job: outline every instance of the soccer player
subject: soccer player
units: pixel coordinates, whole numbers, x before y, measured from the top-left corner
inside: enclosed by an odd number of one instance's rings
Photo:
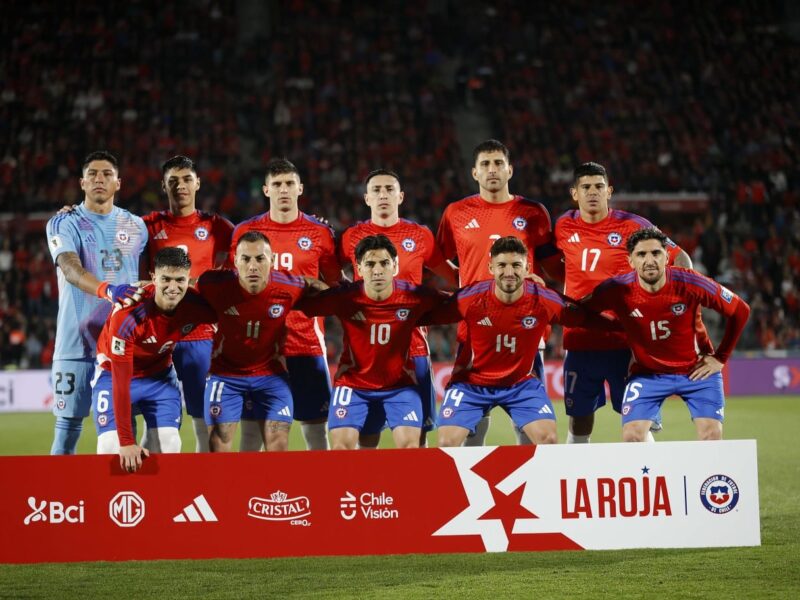
[[[563,267],[560,256],[553,243],[550,217],[546,208],[540,203],[509,192],[509,182],[513,175],[509,149],[499,141],[491,139],[480,143],[473,151],[472,177],[478,183],[479,193],[448,205],[439,224],[436,241],[444,256],[457,261],[461,287],[486,279],[485,266],[492,242],[501,237],[512,235],[522,240],[529,252],[528,263],[532,272],[539,272],[542,265],[551,277],[562,281]],[[489,425],[488,415],[476,428],[476,434],[468,439],[467,445],[482,445]],[[518,442],[528,444],[528,437],[518,430]],[[537,370],[543,375],[542,358],[537,354]],[[463,343],[465,330],[461,324],[458,334],[458,341]]]
[[[179,430],[182,415],[180,391],[172,364],[172,353],[177,343],[201,324],[216,322],[216,314],[189,285],[191,263],[186,252],[180,248],[163,248],[154,257],[153,287],[146,287],[141,304],[115,309],[107,321],[97,343],[97,371],[93,385],[92,403],[98,435],[97,454],[119,453],[121,467],[132,473],[142,466],[142,458],[153,452],[178,453],[181,449]],[[147,427],[142,446],[137,445],[131,423],[132,408],[144,417]]]
[[[633,233],[627,240],[630,264],[634,271],[606,280],[581,302],[592,311],[611,311],[620,321],[625,330],[634,358],[622,405],[623,441],[646,441],[650,423],[658,412],[664,400],[674,394],[681,396],[687,404],[700,440],[721,439],[724,410],[723,382],[720,371],[732,352],[749,316],[749,306],[729,290],[708,278],[688,269],[666,266],[668,238],[656,228],[646,228]],[[698,306],[709,307],[727,317],[724,337],[713,354],[698,354],[695,337],[695,317]]]
[[[310,278],[296,277],[272,270],[275,257],[269,239],[260,232],[250,231],[238,238],[234,262],[236,270],[206,271],[198,281],[198,291],[217,312],[218,324],[210,371],[205,392],[206,421],[211,428],[210,446],[212,451],[230,451],[235,433],[245,402],[251,405],[252,414],[258,423],[261,441],[254,449],[259,450],[262,441],[268,451],[287,450],[289,430],[293,419],[293,400],[282,350],[288,316],[293,305],[309,289],[325,289],[326,285]]]
[[[57,214],[45,225],[48,245],[57,270],[59,306],[52,373],[54,392],[55,435],[50,454],[74,454],[85,417],[89,415],[92,397],[91,382],[93,372],[97,338],[112,308],[107,299],[117,300],[115,283],[137,280],[140,255],[147,241],[147,231],[140,218],[114,205],[114,197],[121,185],[118,160],[105,150],[90,153],[83,162],[80,186],[84,193],[84,201],[72,211]]]
[[[410,347],[416,323],[424,313],[440,304],[442,297],[433,290],[415,286],[394,276],[398,269],[396,248],[385,235],[364,237],[355,248],[356,269],[361,280],[346,284],[300,302],[297,307],[309,315],[335,315],[340,319],[344,332],[343,346],[329,409],[328,421],[332,449],[356,449],[360,430],[365,426],[378,428],[388,421],[397,448],[419,447],[422,422],[422,409]]]
[[[233,259],[238,241],[248,231],[259,231],[269,238],[274,256],[274,269],[291,275],[321,278],[329,285],[335,285],[341,279],[341,271],[335,248],[334,234],[330,227],[299,210],[298,201],[303,192],[303,186],[297,167],[286,159],[273,159],[267,165],[263,192],[269,201],[269,211],[240,223],[234,230],[230,254]],[[327,420],[327,404],[331,394],[330,375],[327,364],[323,320],[309,318],[297,310],[288,315],[287,333],[282,351],[286,358],[290,384],[295,402],[295,419],[301,422],[301,429],[308,449],[327,449],[327,438],[325,424]],[[259,450],[261,442],[261,434],[251,412],[246,409],[242,421],[241,450]]]
[[[558,294],[527,279],[528,269],[528,249],[517,237],[509,236],[497,239],[490,249],[489,271],[494,278],[461,289],[441,307],[422,318],[425,323],[448,323],[462,319],[467,329],[466,342],[461,345],[439,414],[439,446],[460,446],[482,418],[486,411],[500,405],[508,412],[515,424],[535,444],[557,443],[557,434],[553,407],[532,367],[544,329],[552,322],[564,322],[611,329],[615,326],[611,321],[578,309],[574,304],[568,306]]]
[[[653,226],[648,220],[634,214],[608,207],[614,189],[609,184],[606,169],[598,163],[589,162],[579,165],[574,171],[570,193],[578,208],[569,210],[557,220],[555,227],[556,245],[564,255],[565,269],[565,294],[578,299],[591,292],[604,279],[630,271],[626,243],[633,232]],[[569,417],[568,443],[588,443],[593,429],[595,412],[606,404],[605,381],[609,384],[612,407],[616,412],[620,412],[631,355],[627,340],[623,332],[599,332],[583,328],[564,327],[563,344],[567,353],[564,363],[564,388],[566,413]],[[668,239],[667,246],[669,261],[676,266],[691,268],[691,260],[685,252]],[[658,414],[656,428],[661,420]],[[702,334],[707,337],[702,327]]]
[[[154,258],[160,249],[167,247],[180,247],[188,253],[191,261],[191,277],[194,281],[206,270],[222,267],[227,259],[233,226],[225,217],[196,210],[196,196],[201,184],[194,162],[188,157],[179,155],[171,158],[162,165],[162,187],[168,198],[168,210],[153,212],[143,218],[149,233],[148,251],[143,261],[142,278],[153,271]],[[209,451],[209,433],[205,422],[203,402],[206,377],[210,366],[212,342],[214,331],[212,325],[202,325],[177,344],[173,352],[175,370],[181,383],[187,414],[191,417],[196,440],[195,450],[200,453]]]
[[[381,234],[386,236],[398,251],[398,272],[396,276],[414,285],[421,285],[423,280],[423,269],[426,268],[442,278],[449,286],[456,287],[457,283],[455,273],[436,246],[431,232],[427,227],[399,217],[399,207],[404,198],[399,177],[395,172],[385,169],[376,169],[366,176],[364,200],[371,210],[371,219],[354,224],[342,234],[339,247],[341,262],[356,265],[355,249],[359,241],[367,236]],[[419,393],[422,400],[422,435],[420,443],[423,448],[426,444],[426,434],[434,428],[436,398],[434,390],[426,329],[420,327],[414,331],[410,354],[414,361]],[[359,444],[363,447],[377,447],[381,433],[362,430]]]

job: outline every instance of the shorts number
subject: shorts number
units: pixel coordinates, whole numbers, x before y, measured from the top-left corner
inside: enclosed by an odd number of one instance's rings
[[[107,411],[109,407],[109,390],[104,390],[99,392],[97,402],[97,409],[96,409],[98,413],[103,413]]]
[[[578,377],[577,371],[564,371],[564,382],[567,393],[573,393]]]
[[[516,343],[516,338],[508,335],[498,334],[496,338],[496,352],[500,352],[504,347],[509,349],[511,353],[515,353]]]
[[[389,341],[390,337],[390,324],[372,324],[370,328],[370,344],[386,345]]]
[[[350,404],[352,397],[353,389],[345,386],[342,386],[334,388],[333,406],[346,406]]]
[[[70,372],[63,373],[61,372],[55,372],[55,378],[54,393],[61,395],[71,395],[75,390],[75,374]],[[61,383],[66,383],[67,389],[61,389]]]
[[[293,255],[290,253],[277,253],[275,255],[274,262],[273,266],[274,270],[282,270],[291,271],[293,267]]]
[[[453,388],[449,388],[446,392],[442,405],[449,403],[447,402],[453,400],[453,406],[458,407],[463,397],[464,392]]]
[[[624,399],[623,403],[629,403],[634,401],[639,398],[640,394],[643,384],[639,382],[631,382],[626,386],[625,390]]]

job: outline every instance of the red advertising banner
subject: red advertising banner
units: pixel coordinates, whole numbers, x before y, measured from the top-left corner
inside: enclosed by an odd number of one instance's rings
[[[327,452],[154,455],[137,474],[123,473],[116,456],[0,457],[0,477],[5,484],[0,500],[0,563],[19,563],[149,559],[232,558],[288,556],[553,550],[596,548],[755,545],[760,544],[755,443],[751,441],[640,444],[635,454],[624,444]]]

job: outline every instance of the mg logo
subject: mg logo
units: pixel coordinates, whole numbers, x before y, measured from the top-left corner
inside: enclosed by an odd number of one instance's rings
[[[109,516],[119,527],[134,527],[145,517],[145,502],[137,493],[130,491],[124,491],[117,494],[113,497],[109,503]]]

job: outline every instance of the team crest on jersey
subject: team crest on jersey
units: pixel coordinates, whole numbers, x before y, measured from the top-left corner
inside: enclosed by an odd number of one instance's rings
[[[345,418],[347,415],[347,409],[343,407],[340,407],[336,409],[336,416],[341,419]]]
[[[724,514],[731,511],[737,504],[739,499],[739,491],[738,486],[733,479],[725,475],[717,474],[706,479],[701,486],[700,493],[700,498],[703,505],[708,511],[714,514]]]
[[[616,232],[613,232],[608,235],[607,240],[610,245],[614,247],[619,246],[622,241],[622,235]]]
[[[720,286],[721,288],[720,294],[723,300],[724,300],[728,303],[731,303],[733,298],[733,294],[730,290],[723,286]]]
[[[298,239],[297,243],[300,248],[305,251],[309,250],[312,246],[312,240],[308,237],[304,236]]]
[[[410,238],[405,238],[401,243],[401,247],[408,252],[412,252],[416,247],[416,244],[414,240]]]
[[[513,220],[512,224],[514,228],[521,231],[526,229],[527,225],[527,221],[524,217],[518,216]]]
[[[191,323],[186,325],[181,329],[182,335],[186,335],[190,332],[195,328],[194,324]]]
[[[531,316],[527,316],[522,319],[522,326],[526,329],[531,329],[536,326],[537,320],[535,317]]]
[[[408,319],[410,313],[410,309],[401,308],[396,311],[396,318],[399,320],[404,321]]]
[[[274,304],[270,306],[269,311],[270,318],[279,318],[284,312],[284,306],[280,304]]]
[[[118,230],[116,233],[116,240],[122,244],[127,244],[130,238],[127,230],[122,229],[124,230]]]
[[[674,315],[679,316],[683,314],[686,310],[687,306],[683,303],[677,303],[671,306],[671,311],[672,311]]]
[[[198,226],[195,231],[194,234],[197,240],[204,241],[208,239],[209,235],[208,229],[202,226]]]

